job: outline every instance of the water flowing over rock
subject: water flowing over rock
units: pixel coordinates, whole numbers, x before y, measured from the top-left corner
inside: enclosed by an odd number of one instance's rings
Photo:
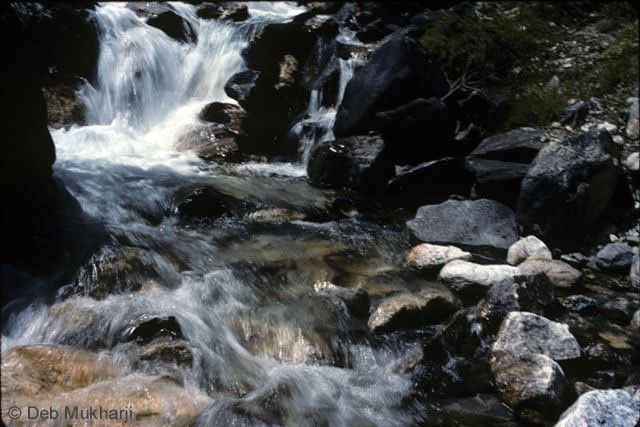
[[[517,211],[518,221],[527,231],[540,237],[554,246],[575,246],[591,232],[592,228],[611,200],[618,182],[617,154],[610,134],[605,131],[594,131],[549,144],[541,150],[523,181]]]
[[[399,34],[374,51],[368,63],[358,71],[347,85],[343,101],[338,111],[334,128],[334,132],[337,137],[342,137],[357,134],[374,128],[375,114],[395,108],[417,98],[443,97],[449,89],[445,78],[438,66],[431,60],[417,42],[406,36]]]
[[[630,271],[630,280],[632,284],[635,288],[640,288],[640,256],[639,254],[635,254],[633,258],[633,259]]]
[[[183,42],[195,41],[197,36],[194,30],[189,22],[174,12],[172,11],[166,11],[148,19],[147,24],[153,27],[155,27],[161,30],[169,36],[178,41]]]
[[[421,244],[411,249],[406,258],[409,265],[422,269],[432,269],[440,267],[454,260],[470,260],[472,256],[471,254],[453,246],[443,246],[426,244]]]
[[[506,279],[511,279],[519,274],[519,270],[515,267],[507,265],[482,265],[460,260],[454,260],[445,265],[440,272],[438,277],[441,281],[450,286],[463,296],[466,299],[477,299],[481,298],[492,284],[500,282]]]
[[[497,338],[492,347],[492,354],[496,357],[500,357],[501,352],[514,356],[520,356],[534,354],[543,354],[556,361],[570,360],[579,358],[581,354],[580,347],[574,336],[570,333],[567,325],[551,321],[535,314],[526,312],[512,312],[507,315],[498,332]]]
[[[555,427],[593,427],[597,426],[610,427],[634,427],[640,418],[640,400],[629,391],[625,390],[594,390],[580,396],[576,402],[564,412]]]
[[[470,246],[485,246],[506,249],[517,240],[518,234],[513,210],[495,201],[482,199],[471,201],[465,201],[449,200],[437,205],[430,205],[419,208],[415,218],[407,222],[407,226],[420,240],[431,243],[449,243]]]
[[[528,236],[519,240],[511,246],[509,248],[507,256],[507,262],[512,265],[517,265],[531,257],[538,259],[552,260],[552,256],[551,252],[541,240],[534,236]]]

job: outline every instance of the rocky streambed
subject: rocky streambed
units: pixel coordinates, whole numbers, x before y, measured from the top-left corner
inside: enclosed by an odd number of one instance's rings
[[[437,40],[424,35],[447,19],[518,20],[537,9],[505,3],[393,3],[273,2],[172,3],[137,2],[88,4],[18,3],[2,6],[1,22],[22,44],[3,39],[2,50],[12,60],[3,72],[2,113],[8,128],[1,171],[2,217],[2,422],[9,426],[526,426],[636,426],[640,419],[640,289],[637,101],[612,103],[611,97],[569,101],[555,121],[503,129],[505,111],[517,110],[493,84],[480,88],[465,76],[456,78],[436,52]],[[589,20],[612,13],[592,5],[572,22],[561,17],[576,10],[563,5],[544,15],[560,35],[592,38]],[[553,55],[579,48],[567,42],[550,50],[544,61],[569,69]],[[518,26],[525,37],[537,29]],[[593,65],[599,58],[585,46]],[[620,83],[617,98],[629,89]]]

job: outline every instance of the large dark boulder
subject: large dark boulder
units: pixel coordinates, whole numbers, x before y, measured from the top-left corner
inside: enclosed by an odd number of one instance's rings
[[[232,77],[225,87],[227,94],[238,101],[247,113],[242,125],[244,133],[239,140],[241,150],[247,153],[265,155],[284,155],[293,156],[297,154],[297,146],[288,142],[287,133],[297,115],[306,109],[309,97],[309,89],[302,84],[301,70],[311,51],[316,35],[313,29],[300,22],[270,23],[253,39],[243,53],[248,70]]]
[[[498,161],[521,163],[530,163],[544,146],[542,139],[545,133],[541,130],[532,128],[518,128],[503,134],[495,135],[484,139],[477,148],[470,153],[470,157]]]
[[[417,98],[443,97],[449,90],[448,84],[439,66],[429,57],[417,41],[404,34],[398,34],[373,52],[368,63],[358,70],[346,88],[343,101],[337,113],[334,132],[337,137],[352,135],[375,128],[375,114],[396,108]]]
[[[592,231],[594,225],[611,201],[618,183],[617,153],[610,134],[605,131],[594,131],[574,137],[567,138],[562,141],[549,144],[542,149],[536,158],[523,181],[518,202],[517,216],[526,233],[536,235],[552,245],[562,247],[574,247],[580,244]]]
[[[382,135],[389,148],[390,154],[397,164],[416,164],[422,161],[438,159],[447,156],[455,156],[464,155],[462,144],[457,144],[453,142],[456,120],[455,116],[440,99],[434,97],[427,99],[420,98],[388,111],[384,111],[375,115],[376,126]]]
[[[439,243],[456,244],[468,246],[484,246],[502,249],[506,249],[518,239],[518,234],[514,212],[503,204],[491,200],[481,199],[480,200],[466,201],[451,200],[435,205],[422,206],[418,210],[415,218],[407,222],[408,227],[418,239],[431,243]]]
[[[516,208],[519,193],[522,181],[529,169],[529,165],[524,163],[505,162],[478,158],[469,158],[466,162],[466,168],[473,178],[474,184],[474,194],[478,197],[499,201],[513,208]]]
[[[147,20],[147,24],[163,31],[168,36],[180,42],[186,43],[197,41],[197,33],[189,22],[174,12],[169,10],[151,17]]]
[[[396,176],[390,182],[384,194],[393,201],[404,205],[417,207],[429,203],[439,203],[444,201],[454,194],[464,196],[469,196],[472,181],[470,174],[466,171],[463,159],[448,158],[424,163],[411,168],[396,170]]]
[[[375,135],[368,136],[353,136],[319,144],[312,150],[307,167],[307,174],[312,185],[321,188],[345,188],[352,189],[366,193],[372,193],[381,192],[385,187],[388,181],[394,175],[394,170],[385,153],[385,144],[379,136]]]

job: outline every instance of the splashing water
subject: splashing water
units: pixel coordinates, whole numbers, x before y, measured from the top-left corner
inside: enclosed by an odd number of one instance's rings
[[[303,340],[322,319],[322,312],[318,318],[300,302],[310,287],[305,283],[284,291],[254,270],[238,267],[249,262],[263,263],[285,252],[294,258],[308,250],[315,253],[324,241],[335,245],[346,234],[345,245],[360,241],[360,230],[347,232],[333,226],[297,224],[296,238],[282,242],[267,233],[266,244],[238,241],[236,251],[220,243],[225,237],[248,233],[242,224],[230,222],[207,232],[180,227],[167,213],[174,190],[186,182],[208,183],[213,178],[193,152],[177,152],[173,147],[180,133],[198,123],[198,112],[211,101],[234,102],[223,91],[228,78],[245,67],[240,52],[264,23],[287,20],[305,9],[285,3],[248,2],[251,18],[241,25],[198,19],[194,6],[171,2],[173,9],[193,26],[197,34],[197,44],[179,43],[146,22],[123,4],[101,4],[95,12],[101,41],[96,85],[86,83],[79,93],[87,108],[88,125],[52,131],[58,154],[56,173],[79,201],[84,211],[107,227],[114,242],[126,241],[130,247],[145,248],[151,255],[147,261],[160,270],[167,287],[150,281],[137,292],[109,296],[101,300],[77,296],[52,306],[36,303],[11,317],[3,327],[2,351],[17,345],[37,343],[65,343],[79,346],[102,345],[124,354],[128,348],[118,343],[118,335],[135,319],[142,315],[175,316],[194,353],[193,368],[179,368],[185,384],[215,396],[218,401],[198,420],[198,426],[218,425],[227,402],[248,401],[284,383],[288,385],[287,425],[304,425],[306,414],[317,414],[331,426],[373,425],[386,426],[407,425],[411,422],[399,407],[410,386],[409,379],[388,369],[396,355],[388,350],[374,349],[365,343],[335,338],[333,344],[345,347],[349,358],[348,368],[301,363],[298,354],[316,350],[313,340]],[[359,59],[340,61],[340,90],[336,107],[323,108],[316,90],[311,95],[308,114],[322,131],[304,142],[303,157],[306,161],[311,145],[331,137],[331,128],[345,88]],[[293,360],[249,350],[247,336],[268,332],[275,329],[273,346]],[[301,235],[311,236],[300,250],[285,248],[298,242]],[[315,262],[312,256],[296,260],[308,269]],[[252,164],[241,166],[259,177],[259,168]],[[90,317],[90,328],[73,322]],[[161,217],[160,225],[148,222],[149,215]],[[337,326],[349,322],[338,313]],[[364,240],[359,244],[371,248],[376,243]],[[273,245],[286,247],[271,253]],[[298,168],[284,174],[299,175]]]

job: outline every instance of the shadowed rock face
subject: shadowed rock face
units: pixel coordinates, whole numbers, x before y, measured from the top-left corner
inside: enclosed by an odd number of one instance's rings
[[[419,97],[427,99],[433,96],[440,98],[448,91],[448,85],[439,67],[430,60],[417,42],[406,36],[398,35],[373,52],[370,61],[357,72],[347,86],[343,101],[338,111],[334,128],[334,132],[337,137],[353,135],[374,128],[373,122],[376,113],[392,109]]]
[[[551,143],[541,150],[523,181],[517,211],[518,221],[525,229],[555,246],[568,247],[579,245],[590,232],[595,223],[607,207],[613,196],[618,180],[617,154],[610,134],[605,131],[594,131],[555,143]]]

